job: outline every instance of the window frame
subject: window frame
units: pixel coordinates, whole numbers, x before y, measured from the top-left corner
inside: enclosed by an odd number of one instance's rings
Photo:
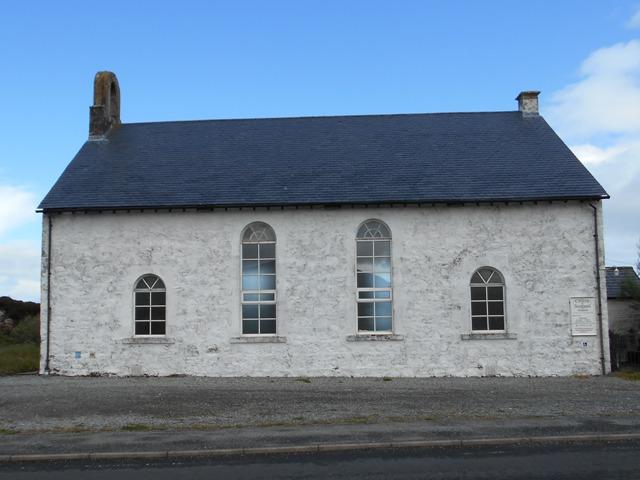
[[[395,322],[393,292],[393,240],[391,230],[387,224],[381,220],[374,218],[370,218],[360,223],[356,229],[355,242],[355,269],[356,290],[355,294],[356,300],[356,331],[357,335],[392,335],[395,330]],[[376,257],[375,252],[375,242],[389,242],[389,287],[358,287],[358,260],[361,258],[371,258],[373,267],[371,274],[375,273],[375,258],[387,258],[386,256]],[[367,316],[366,318],[372,318],[374,330],[361,330],[359,326],[360,315],[359,314],[359,303],[390,303],[390,312],[391,328],[387,330],[376,330],[377,324],[375,312],[372,317]],[[389,235],[384,237],[360,237],[359,233],[363,226],[371,222],[377,222],[386,228]],[[359,242],[368,241],[373,242],[372,256],[358,255],[358,248]],[[389,298],[362,298],[360,294],[365,292],[373,292],[373,296],[375,297],[375,292],[388,292]]]
[[[486,265],[478,268],[471,274],[469,285],[470,327],[471,334],[500,334],[507,333],[507,318],[506,285],[505,278],[501,271],[494,267]],[[500,287],[502,290],[502,300],[490,300],[488,288]],[[489,315],[489,303],[502,303],[502,315]],[[503,329],[491,329],[489,317],[502,317],[503,325]],[[473,329],[473,318],[485,318],[487,329]],[[484,299],[476,300],[473,299],[472,288],[480,288],[484,288]],[[473,303],[485,303],[485,314],[473,314]],[[479,272],[484,269],[489,269],[493,271],[487,282]],[[483,279],[483,283],[473,282],[473,277],[477,274]],[[497,272],[501,282],[491,282]]]
[[[137,278],[133,285],[132,294],[132,314],[133,338],[163,338],[167,337],[168,323],[167,316],[167,299],[168,299],[166,283],[164,282],[163,278],[156,274],[152,273],[145,273]],[[164,333],[162,334],[156,334],[152,333],[152,322],[162,322],[159,320],[151,320],[151,312],[149,320],[136,320],[136,309],[140,307],[147,307],[151,308],[156,307],[163,307],[164,309]],[[153,276],[163,284],[163,288],[138,288],[138,284],[144,279],[149,276]],[[161,292],[165,294],[164,305],[154,305],[151,303],[153,298],[152,293],[159,293]],[[137,300],[137,293],[149,293],[150,296],[149,305],[138,305]],[[149,334],[140,334],[136,333],[136,323],[148,322],[149,326]]]
[[[240,287],[240,335],[243,337],[276,337],[279,333],[279,328],[277,295],[278,273],[277,237],[273,228],[270,224],[260,221],[256,221],[248,224],[242,229],[240,240],[240,260],[239,264],[240,270],[239,275]],[[257,245],[258,254],[256,258],[250,258],[246,261],[257,261],[259,270],[260,260],[260,244],[273,244],[273,257],[264,257],[268,260],[273,260],[274,264],[274,273],[269,275],[273,275],[274,279],[274,288],[265,290],[259,288],[244,290],[243,285],[244,275],[243,271],[245,259],[244,254],[244,245]],[[257,305],[259,310],[261,305],[274,305],[275,309],[275,314],[273,318],[266,318],[263,320],[273,320],[275,323],[275,331],[271,333],[260,333],[262,319],[259,313],[256,319],[258,322],[258,333],[244,333],[244,305]],[[259,224],[264,225],[270,229],[273,236],[273,240],[244,241],[244,236],[248,229]],[[245,294],[254,295],[258,295],[258,300],[245,300]],[[273,295],[273,300],[261,300],[260,295]],[[261,275],[258,272],[258,286],[260,288],[260,279]]]

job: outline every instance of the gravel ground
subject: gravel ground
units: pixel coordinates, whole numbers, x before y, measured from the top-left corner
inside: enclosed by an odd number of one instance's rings
[[[640,417],[640,382],[625,381],[614,377],[569,378],[463,378],[393,379],[386,381],[379,378],[204,378],[200,377],[114,378],[14,376],[0,378],[0,429],[22,431],[45,431],[165,428],[202,428],[310,424],[349,424],[456,419],[482,419],[491,420],[525,418],[574,416],[597,417]]]

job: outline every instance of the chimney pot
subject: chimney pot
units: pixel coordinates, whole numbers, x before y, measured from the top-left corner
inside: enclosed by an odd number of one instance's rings
[[[538,91],[523,91],[515,98],[518,102],[518,109],[522,114],[524,116],[535,116],[539,115],[538,96],[541,93]]]
[[[90,107],[90,125],[89,140],[103,139],[111,128],[118,126],[120,123],[120,91],[117,78],[114,73],[107,71],[100,71],[95,75],[94,84],[94,95],[93,106]]]

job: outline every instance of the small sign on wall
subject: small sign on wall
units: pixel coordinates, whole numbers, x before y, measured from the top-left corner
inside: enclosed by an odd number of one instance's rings
[[[595,336],[597,333],[595,298],[593,297],[570,297],[570,304],[571,318],[572,336]]]

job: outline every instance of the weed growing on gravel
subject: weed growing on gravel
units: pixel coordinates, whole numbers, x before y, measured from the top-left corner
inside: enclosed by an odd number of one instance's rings
[[[0,428],[0,435],[11,435],[19,433],[15,430]]]
[[[386,382],[394,380],[391,378],[393,377],[386,376],[385,376],[381,379]]]
[[[640,381],[640,372],[636,371],[622,371],[620,372],[616,372],[614,375],[619,378],[626,380],[633,381]]]
[[[135,423],[131,423],[133,424],[128,424],[121,427],[121,430],[126,431],[148,431],[156,429],[160,429],[160,427],[155,427],[151,425],[145,424]]]
[[[307,383],[307,384],[311,383],[311,379],[308,377],[299,377],[295,380],[302,383]]]

